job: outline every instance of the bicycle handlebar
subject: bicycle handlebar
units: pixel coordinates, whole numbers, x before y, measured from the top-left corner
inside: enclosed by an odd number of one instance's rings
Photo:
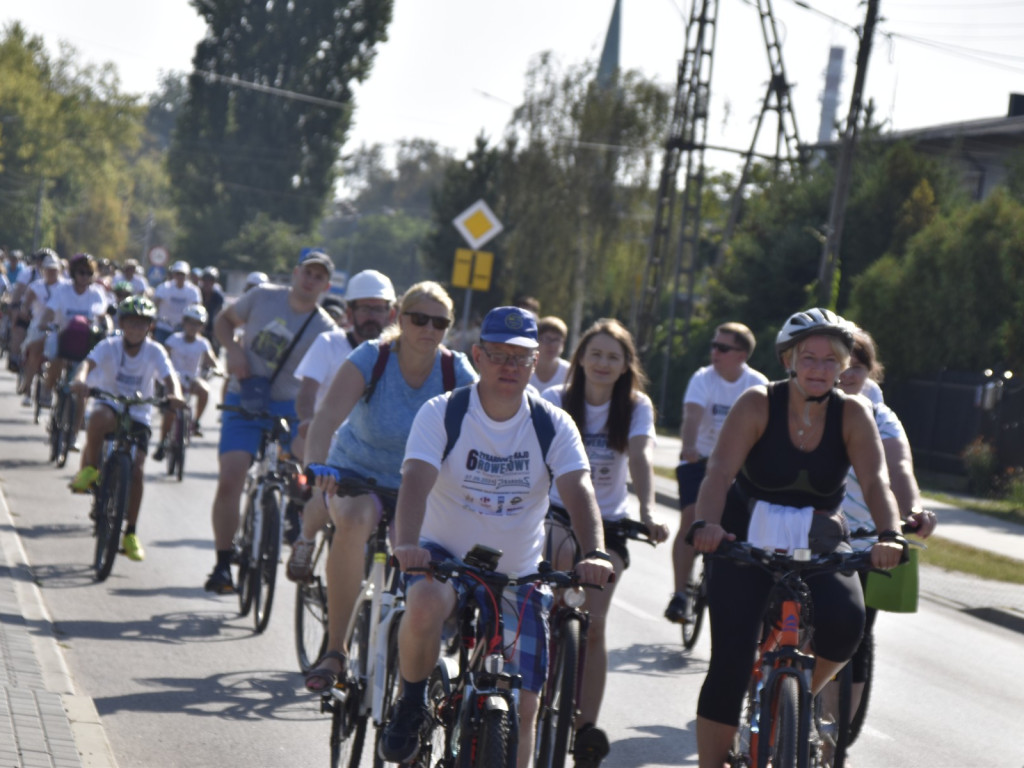
[[[630,518],[623,518],[612,523],[617,528],[629,539],[646,543],[653,547],[657,546],[657,542],[652,539],[650,532],[646,525],[641,521]]]
[[[97,388],[89,388],[89,396],[95,398],[112,401],[129,407],[140,405],[156,405],[165,406],[169,403],[167,398],[160,398],[154,397],[146,398],[142,398],[140,393],[130,396],[121,395],[113,393]]]
[[[546,560],[542,562],[537,573],[516,577],[506,574],[473,566],[454,558],[442,560],[431,560],[429,566],[409,568],[406,573],[424,573],[432,576],[439,581],[444,582],[461,574],[467,574],[475,576],[487,584],[500,587],[515,586],[539,582],[557,588],[589,587],[602,590],[601,586],[580,582],[574,572],[559,571],[552,568]]]

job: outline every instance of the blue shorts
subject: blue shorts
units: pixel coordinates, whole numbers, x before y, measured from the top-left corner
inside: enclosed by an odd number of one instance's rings
[[[259,452],[263,430],[272,428],[268,419],[249,419],[238,413],[223,410],[218,455],[233,451],[244,451],[254,456]],[[291,440],[297,436],[298,422],[296,417],[294,401],[288,401],[271,401],[269,411],[274,414],[291,419]],[[223,405],[239,406],[241,399],[239,393],[225,393]]]
[[[503,592],[502,615],[504,630],[503,639],[506,663],[505,672],[522,675],[522,689],[538,693],[545,684],[548,662],[549,631],[548,618],[553,599],[550,588],[545,585],[526,584],[513,588],[508,588]],[[480,608],[479,622],[494,622],[493,612],[487,588],[466,575],[448,580],[456,593],[456,613],[460,613],[473,593]],[[431,552],[432,559],[439,560],[449,559],[453,556],[437,544],[421,541],[421,545]],[[418,574],[406,574],[406,587],[426,577]]]
[[[701,484],[705,476],[708,459],[704,458],[696,462],[680,464],[676,467],[680,509],[695,504]]]

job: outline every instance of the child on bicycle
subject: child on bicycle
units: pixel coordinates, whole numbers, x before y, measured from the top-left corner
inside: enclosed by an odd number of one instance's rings
[[[174,408],[184,405],[179,383],[166,352],[162,346],[148,338],[156,319],[156,308],[148,298],[131,296],[119,305],[118,314],[123,335],[106,338],[92,350],[72,381],[72,390],[84,398],[89,392],[90,383],[106,391],[127,396],[141,393],[141,397],[153,397],[155,381],[162,381],[168,396],[168,406]],[[114,431],[119,405],[98,399],[89,414],[81,466],[70,486],[74,493],[87,493],[93,488],[99,476],[100,453],[105,436]],[[142,448],[136,456],[122,549],[130,560],[139,561],[144,560],[144,550],[136,534],[136,529],[143,491],[143,465],[146,454],[146,443],[150,434],[151,407],[147,405],[132,406],[133,431],[142,438]],[[88,384],[87,379],[94,370],[94,374]]]
[[[192,304],[185,309],[182,320],[184,330],[173,333],[164,343],[181,385],[184,396],[196,395],[196,408],[192,424],[187,426],[196,437],[201,437],[200,420],[208,402],[209,386],[200,375],[202,368],[209,368],[220,374],[221,369],[210,343],[201,333],[208,319],[207,310],[200,304]],[[152,458],[157,461],[163,460],[167,445],[167,436],[174,424],[178,412],[168,408],[163,415],[159,444]]]

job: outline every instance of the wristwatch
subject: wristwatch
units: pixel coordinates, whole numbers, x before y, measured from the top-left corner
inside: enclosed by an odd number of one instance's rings
[[[584,560],[591,559],[595,559],[604,560],[610,563],[613,561],[610,556],[605,550],[595,549],[585,554],[582,559]]]

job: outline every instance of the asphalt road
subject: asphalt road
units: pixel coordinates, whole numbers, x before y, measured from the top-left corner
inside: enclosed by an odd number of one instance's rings
[[[160,474],[161,467],[150,463],[139,533],[148,553],[143,564],[119,558],[108,582],[95,584],[89,565],[92,547],[87,498],[71,496],[66,488],[74,467],[58,470],[47,464],[43,430],[20,408],[9,375],[1,374],[0,387],[0,480],[56,628],[78,692],[93,698],[119,766],[283,766],[328,764],[328,719],[319,712],[318,700],[304,693],[294,654],[291,586],[283,577],[268,632],[255,636],[250,618],[239,618],[236,598],[209,596],[201,588],[213,561],[209,515],[215,475],[215,414],[207,414],[207,435],[190,452],[186,480],[180,484]],[[924,599],[920,612],[911,616],[884,615],[878,623],[876,687],[866,732],[851,754],[855,765],[885,767],[989,765],[1021,768],[1024,752],[1017,735],[1024,708],[1024,694],[1012,671],[1021,658],[1021,634],[975,618],[945,603]],[[677,628],[661,619],[671,585],[668,547],[633,546],[633,565],[618,588],[610,624],[610,674],[601,725],[610,733],[612,753],[603,765],[611,768],[695,765],[694,710],[708,655],[707,636],[688,656],[682,652]],[[657,516],[674,527],[678,519],[673,509],[658,507]]]

